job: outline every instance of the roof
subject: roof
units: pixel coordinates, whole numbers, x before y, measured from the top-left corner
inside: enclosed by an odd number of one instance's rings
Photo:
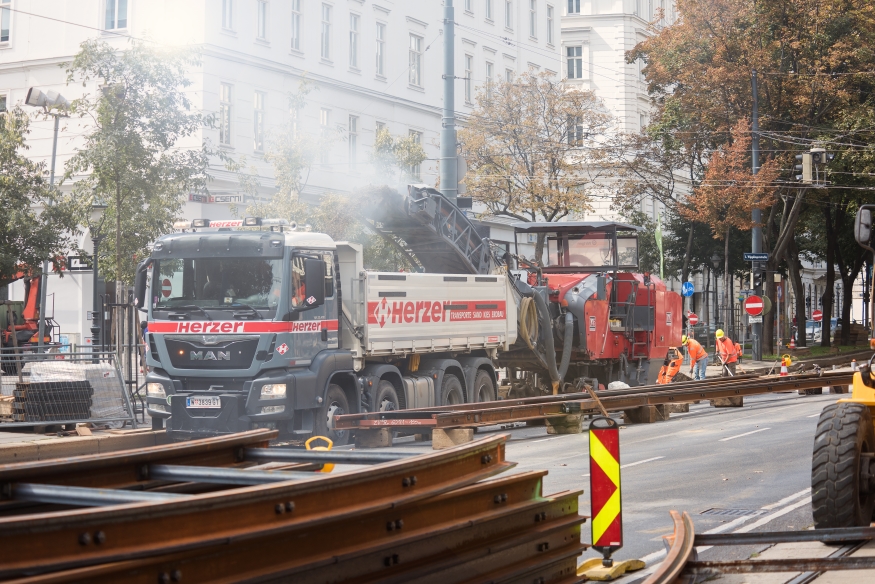
[[[642,228],[634,225],[614,222],[597,222],[575,221],[569,221],[565,222],[516,222],[511,225],[518,232],[552,232],[575,233],[600,232],[611,232],[615,230],[624,231],[642,231]]]

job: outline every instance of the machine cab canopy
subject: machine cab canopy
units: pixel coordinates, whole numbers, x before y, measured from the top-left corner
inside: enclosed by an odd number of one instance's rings
[[[637,271],[638,267],[638,239],[637,232],[642,229],[634,225],[611,222],[520,222],[513,224],[516,236],[517,255],[532,258],[536,263],[535,250],[540,239],[544,250],[541,255],[543,270],[549,272],[573,272]]]

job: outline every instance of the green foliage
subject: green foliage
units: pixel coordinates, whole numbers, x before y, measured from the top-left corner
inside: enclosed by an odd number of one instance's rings
[[[67,70],[68,83],[78,82],[91,91],[71,104],[71,114],[91,118],[92,127],[84,137],[84,144],[67,164],[64,180],[75,180],[72,190],[84,207],[99,199],[108,205],[100,234],[107,237],[101,245],[100,270],[110,279],[131,284],[137,261],[148,255],[147,245],[161,235],[170,231],[188,192],[205,189],[211,150],[206,143],[194,148],[180,148],[180,142],[199,133],[203,127],[212,125],[212,117],[193,111],[192,104],[185,90],[191,83],[186,76],[187,69],[198,63],[195,55],[188,51],[156,49],[135,40],[125,51],[119,51],[102,41],[90,40],[83,43]]]
[[[22,154],[27,149],[26,138],[29,133],[29,118],[20,108],[16,107],[0,116],[0,206],[3,210],[0,220],[0,287],[16,278],[17,272],[36,273],[41,270],[42,261],[48,259],[58,268],[63,257],[76,246],[73,236],[77,231],[79,220],[78,210],[69,196],[63,196],[56,190],[51,190],[45,176],[45,164],[34,163]]]
[[[425,149],[416,140],[412,133],[405,137],[395,137],[384,127],[377,131],[371,157],[371,162],[375,167],[379,177],[389,183],[394,183],[396,179],[409,175],[410,169],[422,163],[426,157]]]

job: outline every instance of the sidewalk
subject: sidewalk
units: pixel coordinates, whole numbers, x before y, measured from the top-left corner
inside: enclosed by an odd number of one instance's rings
[[[850,366],[852,360],[856,360],[859,365],[865,362],[872,356],[872,350],[865,349],[859,352],[836,355],[825,355],[817,357],[802,357],[798,359],[791,353],[792,364],[788,370],[793,374],[801,369],[809,372],[815,364],[826,370],[832,370],[834,366],[838,369]],[[768,374],[771,369],[772,374],[779,374],[781,365],[779,360],[771,361],[756,361],[746,358],[737,365],[737,374],[756,374],[763,375]],[[714,354],[709,354],[709,364],[706,370],[706,377],[720,376],[722,368],[719,361],[715,361]],[[689,364],[684,364],[681,370],[684,374],[688,372]]]

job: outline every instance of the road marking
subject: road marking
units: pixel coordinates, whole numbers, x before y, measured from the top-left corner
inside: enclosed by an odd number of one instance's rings
[[[756,430],[737,435],[721,439],[718,441],[727,441],[746,436],[760,432],[765,431],[771,428],[762,428]]]
[[[530,444],[535,443],[552,440],[558,439],[560,437],[552,437],[554,438],[549,438],[537,440],[530,442]]]
[[[821,413],[817,413],[812,415],[806,416],[808,418],[818,417],[822,414]]]
[[[775,503],[761,507],[761,509],[768,510],[778,507],[782,506],[802,496],[810,493],[810,488],[806,488],[779,501]]]
[[[664,456],[655,457],[635,462],[622,465],[620,468],[622,469],[638,465],[657,460],[665,458]]]

